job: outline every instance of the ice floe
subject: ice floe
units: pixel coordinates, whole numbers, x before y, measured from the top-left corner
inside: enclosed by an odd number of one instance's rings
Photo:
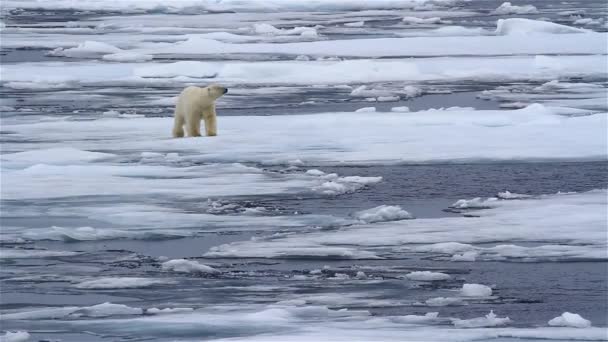
[[[83,289],[119,289],[142,288],[152,286],[172,283],[172,280],[161,279],[130,277],[104,277],[85,281],[72,285],[76,288]]]
[[[388,221],[393,221],[405,219],[410,219],[414,217],[411,214],[404,210],[399,206],[381,205],[373,208],[357,212],[352,215],[359,220],[366,223],[370,223]]]
[[[491,13],[497,15],[521,14],[535,14],[539,12],[536,7],[532,5],[521,5],[523,6],[512,5],[511,2],[504,2],[497,8]]]
[[[578,194],[560,194],[516,201],[497,201],[497,208],[475,211],[477,217],[467,218],[461,217],[407,220],[343,227],[335,231],[313,232],[233,243],[215,247],[205,255],[212,257],[265,257],[269,258],[334,256],[344,258],[368,258],[389,257],[395,253],[436,253],[437,257],[445,256],[444,260],[468,261],[479,260],[521,261],[602,260],[606,260],[605,212],[606,190],[599,190]],[[515,243],[485,247],[474,244],[490,242]],[[536,246],[515,245],[525,241],[535,242]],[[491,295],[489,288],[484,287],[479,291],[484,295]],[[572,235],[574,229],[578,234]]]
[[[559,316],[552,319],[547,322],[551,326],[559,326],[579,328],[586,328],[591,327],[591,322],[585,319],[578,314],[569,312],[565,312]]]
[[[500,326],[505,325],[511,322],[510,317],[499,317],[492,311],[484,317],[481,317],[469,319],[453,319],[452,322],[457,328],[468,328],[491,327]]]
[[[206,273],[213,274],[220,272],[216,269],[211,267],[192,260],[180,259],[174,259],[162,263],[161,266],[163,270],[181,273]]]
[[[0,342],[25,342],[29,340],[31,336],[28,332],[24,331],[7,331],[4,335],[0,336]]]
[[[465,296],[466,297],[488,297],[492,295],[492,289],[488,286],[480,284],[463,284],[461,291],[461,295]]]
[[[410,280],[421,281],[438,281],[451,279],[451,276],[447,274],[439,272],[423,271],[417,271],[406,274],[406,278]]]
[[[560,34],[583,33],[587,32],[586,30],[550,22],[521,18],[511,18],[507,19],[498,19],[497,24],[496,35],[509,35],[532,34]]]

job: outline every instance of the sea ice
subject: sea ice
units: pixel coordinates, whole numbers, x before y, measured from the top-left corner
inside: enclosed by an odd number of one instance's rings
[[[485,285],[479,284],[463,284],[460,294],[466,297],[488,297],[492,295],[492,289],[489,287]]]
[[[176,272],[183,273],[207,273],[214,274],[220,272],[216,269],[211,267],[200,263],[195,261],[183,259],[176,259],[163,262],[161,266],[163,270]]]
[[[521,14],[535,14],[539,12],[536,7],[532,5],[521,5],[523,6],[512,5],[511,2],[504,2],[497,8],[491,13],[497,15]]]
[[[383,205],[365,210],[354,213],[353,216],[357,219],[365,223],[370,223],[388,221],[393,221],[407,219],[412,219],[413,217],[411,214],[404,210],[399,206],[394,206]]]
[[[83,289],[121,289],[140,288],[173,283],[169,280],[149,278],[129,277],[105,277],[85,281],[72,285],[76,288]]]
[[[585,319],[578,314],[569,312],[565,312],[559,316],[552,319],[547,323],[551,326],[559,326],[579,328],[586,328],[591,327],[591,322]]]
[[[481,317],[469,319],[453,319],[452,322],[457,328],[468,328],[491,327],[500,326],[505,325],[511,322],[510,317],[499,317],[491,311],[485,317]]]

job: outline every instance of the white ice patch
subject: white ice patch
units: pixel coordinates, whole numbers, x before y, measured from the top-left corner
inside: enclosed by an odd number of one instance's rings
[[[499,19],[497,22],[497,27],[495,32],[497,35],[501,35],[546,34],[559,34],[582,33],[588,32],[586,30],[550,22],[521,18],[511,18],[507,19]]]
[[[426,324],[436,322],[438,318],[438,312],[430,312],[423,315],[411,315],[397,316],[393,318],[393,321],[401,323],[410,324]]]
[[[56,0],[49,3],[29,0],[7,0],[3,2],[3,7],[7,9],[30,9],[63,10],[67,9],[85,11],[116,11],[126,13],[139,13],[149,11],[167,13],[174,13],[194,9],[198,12],[205,11],[223,12],[227,11],[242,12],[294,12],[326,11],[333,12],[346,11],[412,9],[430,3],[444,5],[454,4],[455,0],[376,0],[372,1],[350,0],[310,0],[306,1],[296,0],[206,0],[183,0],[168,3],[161,0],[127,0],[108,3],[104,1],[94,0],[82,0],[78,1],[64,0]]]
[[[143,310],[140,308],[136,308],[121,304],[116,304],[107,302],[105,303],[83,307],[74,306],[64,307],[56,307],[28,310],[24,310],[7,312],[3,312],[3,319],[10,320],[33,320],[56,319],[71,317],[73,318],[78,317],[106,317],[118,315],[139,315],[143,314]]]
[[[317,257],[321,255],[335,255],[352,258],[382,257],[385,252],[392,257],[397,253],[437,253],[439,258],[449,260],[455,255],[455,259],[480,260],[523,261],[606,260],[605,208],[607,199],[605,189],[578,194],[561,194],[516,201],[496,201],[496,208],[476,211],[473,217],[453,217],[422,219],[354,225],[331,231],[301,233],[229,244],[215,248],[207,255],[217,257],[226,256],[275,258],[299,256]],[[507,242],[491,247],[482,247],[471,245],[498,241]],[[507,244],[511,242],[535,242],[536,246],[530,247]],[[489,289],[479,290],[487,295]]]
[[[7,331],[4,335],[0,336],[0,342],[25,342],[29,340],[31,336],[28,332],[24,331]]]
[[[319,177],[322,182],[320,185],[313,187],[312,191],[327,195],[338,195],[355,192],[369,185],[378,183],[382,181],[382,177],[369,177],[353,176],[339,177],[336,173],[326,174]]]
[[[57,165],[68,165],[78,163],[85,163],[107,159],[116,156],[112,154],[82,150],[70,147],[59,147],[53,148],[27,151],[14,153],[4,154],[0,156],[4,168],[21,168],[38,164]]]
[[[521,5],[523,6],[512,5],[511,2],[504,2],[497,8],[491,13],[497,15],[521,14],[535,14],[539,12],[536,7],[532,5]]]
[[[529,195],[514,193],[512,193],[508,191],[503,191],[505,192],[499,192],[497,195],[498,198],[503,199],[521,199],[530,198],[533,196]]]
[[[419,96],[422,94],[422,90],[419,88],[414,86],[408,85],[403,88],[403,93],[404,91],[405,98],[411,98]]]
[[[423,271],[414,271],[416,272],[411,272],[405,275],[409,280],[422,281],[441,281],[451,279],[451,276],[447,274],[439,272]]]
[[[143,288],[152,286],[173,283],[169,280],[149,278],[129,277],[105,277],[85,281],[72,285],[76,288],[83,289],[122,289]]]
[[[492,327],[506,325],[511,322],[510,317],[499,317],[491,311],[485,317],[481,317],[469,319],[453,319],[452,322],[457,328],[471,328]]]
[[[103,60],[114,62],[144,62],[149,61],[153,59],[152,55],[143,54],[131,52],[119,52],[117,53],[107,54],[102,56]]]
[[[162,263],[161,266],[163,270],[181,273],[207,273],[212,274],[219,273],[218,270],[206,265],[200,263],[196,261],[189,260],[183,259],[174,259]]]
[[[569,312],[565,312],[559,316],[552,319],[547,323],[551,326],[570,327],[579,328],[587,328],[591,327],[591,322],[585,319],[578,314]]]
[[[316,37],[318,34],[316,29],[312,27],[295,27],[291,29],[281,29],[277,28],[272,25],[265,23],[259,23],[253,25],[253,32],[257,34],[274,36],[291,35],[300,35],[306,37]]]
[[[440,17],[421,18],[417,17],[404,17],[403,19],[402,17],[402,22],[406,24],[437,24],[444,23]]]
[[[461,298],[453,297],[434,297],[436,298],[431,298],[426,300],[424,304],[431,307],[453,306],[459,306],[466,305],[466,304]]]
[[[164,314],[168,314],[183,313],[195,311],[194,310],[193,308],[165,308],[161,309],[155,308],[149,308],[145,310],[146,315],[147,314],[151,314],[155,315]]]
[[[397,112],[401,113],[408,112],[410,111],[409,107],[405,106],[400,106],[396,107],[392,107],[391,109],[391,112]]]
[[[463,284],[462,288],[460,292],[462,296],[469,297],[490,297],[492,294],[492,289],[489,287],[485,285],[479,284]]]
[[[376,112],[376,107],[363,107],[356,110],[354,111],[357,113],[367,113]]]
[[[394,221],[406,219],[412,219],[413,217],[411,214],[404,210],[399,206],[381,205],[373,208],[357,212],[353,214],[354,218],[355,218],[365,223],[369,223],[389,221]]]
[[[486,209],[494,207],[498,199],[493,197],[485,199],[479,197],[468,200],[461,199],[452,204],[449,208],[458,209]]]
[[[58,48],[48,53],[49,55],[54,56],[66,57],[75,58],[82,58],[101,57],[102,55],[123,53],[123,50],[117,47],[107,43],[94,41],[85,41],[76,47],[70,48]]]

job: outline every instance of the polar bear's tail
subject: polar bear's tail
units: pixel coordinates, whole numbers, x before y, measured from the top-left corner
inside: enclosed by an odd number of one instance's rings
[[[183,127],[185,123],[184,119],[182,116],[178,115],[177,110],[174,115],[174,125],[172,133],[174,138],[181,137],[185,136],[184,135],[184,131]]]

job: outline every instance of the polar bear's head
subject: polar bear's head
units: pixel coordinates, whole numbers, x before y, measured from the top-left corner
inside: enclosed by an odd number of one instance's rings
[[[228,92],[228,89],[219,85],[214,84],[204,88],[203,89],[205,93],[203,94],[212,98],[212,99],[216,99],[222,96]]]

